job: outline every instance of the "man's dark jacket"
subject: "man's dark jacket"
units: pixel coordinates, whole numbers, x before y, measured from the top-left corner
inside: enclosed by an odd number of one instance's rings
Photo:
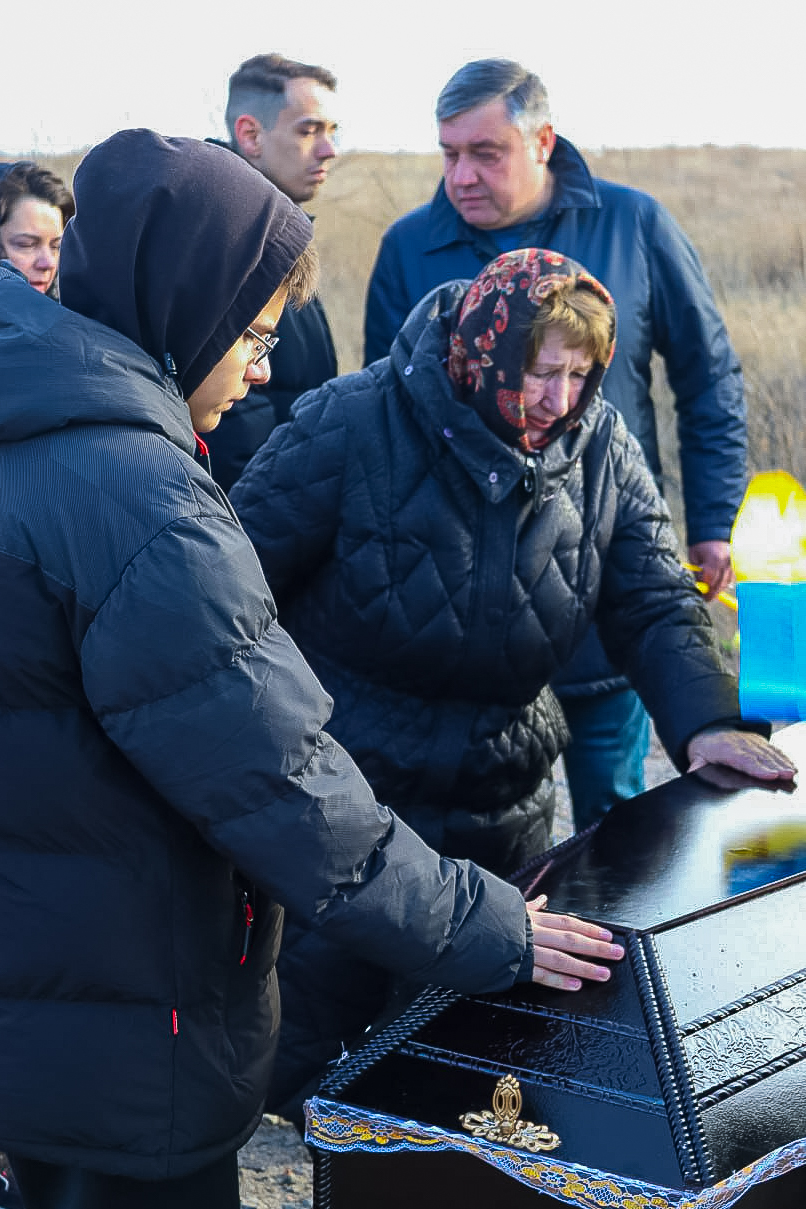
[[[688,545],[707,540],[727,540],[746,485],[746,415],[740,367],[697,254],[669,212],[646,193],[591,176],[578,150],[559,137],[549,163],[555,186],[549,207],[529,225],[526,245],[556,250],[579,262],[610,290],[617,305],[619,328],[615,356],[603,382],[602,392],[623,414],[630,431],[637,437],[656,480],[662,482],[654,406],[650,394],[652,350],[662,355],[676,406]],[[432,201],[397,220],[385,233],[368,287],[365,322],[365,364],[386,355],[407,314],[430,289],[453,278],[474,278],[483,265],[500,253],[491,233],[470,226],[457,214],[441,183]],[[592,650],[578,673],[585,691],[597,680],[603,688],[612,674]]]
[[[376,800],[347,754],[323,731],[332,703],[281,626],[256,556],[223,493],[198,463],[187,404],[160,364],[122,334],[42,297],[14,271],[0,267],[0,920],[0,1148],[42,1160],[152,1180],[186,1174],[241,1146],[259,1122],[268,1085],[278,1014],[274,971],[283,906],[324,936],[419,978],[467,989],[503,989],[532,968],[525,909],[518,891],[471,866],[442,860]]]
[[[215,480],[227,493],[249,460],[265,441],[276,426],[288,420],[291,406],[300,395],[323,384],[338,373],[336,352],[324,308],[320,300],[315,297],[299,309],[286,306],[275,331],[281,340],[270,355],[271,380],[264,386],[252,385],[246,397],[236,408],[224,413],[217,428],[205,438],[210,454],[210,468]],[[223,147],[240,158],[239,154],[230,144],[211,139],[207,141]]]

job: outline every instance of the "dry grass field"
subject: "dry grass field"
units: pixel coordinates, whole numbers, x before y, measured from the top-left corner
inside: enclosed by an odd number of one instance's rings
[[[664,203],[683,226],[700,252],[745,372],[749,413],[751,470],[782,467],[806,482],[806,443],[801,439],[806,408],[806,151],[760,149],[742,146],[600,151],[587,156],[592,173],[646,190]],[[323,265],[322,294],[333,328],[342,372],[353,370],[361,364],[363,307],[366,284],[382,233],[392,220],[430,197],[440,177],[439,155],[348,152],[338,159],[315,205],[317,238]],[[674,514],[679,517],[674,410],[660,363],[655,376],[668,493]],[[43,160],[69,180],[81,155],[77,154]]]

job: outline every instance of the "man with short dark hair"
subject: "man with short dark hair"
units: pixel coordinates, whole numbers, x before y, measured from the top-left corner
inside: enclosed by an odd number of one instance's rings
[[[445,175],[432,201],[397,220],[385,233],[369,285],[365,321],[365,363],[385,355],[411,308],[432,288],[449,279],[475,277],[481,267],[501,253],[525,246],[552,249],[580,262],[611,290],[619,312],[619,330],[615,356],[603,382],[604,395],[616,401],[659,483],[661,475],[654,406],[650,393],[652,351],[661,353],[676,403],[689,558],[714,597],[730,580],[729,534],[746,483],[746,418],[741,371],[697,254],[673,218],[655,199],[634,189],[592,178],[578,150],[554,133],[546,90],[537,75],[511,60],[489,59],[466,63],[441,90],[436,110]],[[643,760],[648,748],[649,723],[640,701],[608,663],[594,633],[555,683],[574,737],[565,759],[578,829],[598,819],[619,797],[629,797],[643,789]]]
[[[333,95],[337,85],[335,77],[324,68],[287,59],[277,54],[264,54],[245,61],[231,77],[225,119],[233,148],[298,205],[312,199],[325,179],[336,152],[337,123],[332,112]]]
[[[258,55],[244,62],[231,76],[225,117],[232,149],[293,201],[300,205],[312,199],[324,182],[336,152],[337,125],[332,109],[337,79],[325,68],[293,61],[275,53]],[[227,492],[246,464],[277,424],[287,421],[294,400],[307,390],[315,388],[338,373],[336,354],[325,312],[317,297],[299,309],[286,308],[278,329],[279,342],[272,356],[272,378],[269,385],[253,387],[237,412],[225,416],[209,442],[213,476]]]

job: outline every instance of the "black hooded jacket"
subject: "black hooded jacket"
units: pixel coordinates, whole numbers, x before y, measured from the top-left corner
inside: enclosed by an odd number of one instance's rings
[[[195,142],[129,130],[91,151],[75,178],[78,212],[65,240],[62,264],[65,307],[41,296],[13,272],[0,268],[0,754],[4,782],[0,803],[0,1148],[31,1157],[148,1179],[186,1174],[243,1144],[261,1117],[278,1015],[274,966],[283,905],[326,936],[419,977],[465,988],[503,988],[531,964],[525,910],[517,890],[472,867],[442,860],[380,804],[345,752],[324,731],[332,703],[280,625],[256,557],[223,493],[194,459],[195,440],[180,386],[191,391],[265,303],[310,236],[306,218],[245,164],[240,180],[215,159],[225,153]],[[176,378],[164,372],[166,353],[176,367]]]

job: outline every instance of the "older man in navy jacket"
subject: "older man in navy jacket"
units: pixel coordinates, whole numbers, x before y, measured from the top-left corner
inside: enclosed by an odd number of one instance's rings
[[[546,91],[538,77],[513,61],[492,59],[468,63],[451,78],[439,96],[436,109],[445,175],[432,201],[397,220],[385,233],[369,285],[365,324],[365,363],[386,355],[407,313],[426,292],[447,279],[475,277],[481,267],[502,252],[523,246],[551,248],[577,260],[606,285],[616,300],[620,324],[615,356],[602,386],[606,397],[616,400],[659,482],[661,475],[654,406],[650,393],[652,352],[662,354],[677,409],[688,552],[713,598],[730,579],[729,534],[746,482],[746,418],[741,370],[695,250],[668,212],[646,193],[592,177],[577,149],[553,131]],[[569,720],[574,740],[565,757],[578,828],[598,819],[616,799],[643,789],[643,759],[648,746],[648,721],[640,701],[610,667],[594,634],[555,686]]]

